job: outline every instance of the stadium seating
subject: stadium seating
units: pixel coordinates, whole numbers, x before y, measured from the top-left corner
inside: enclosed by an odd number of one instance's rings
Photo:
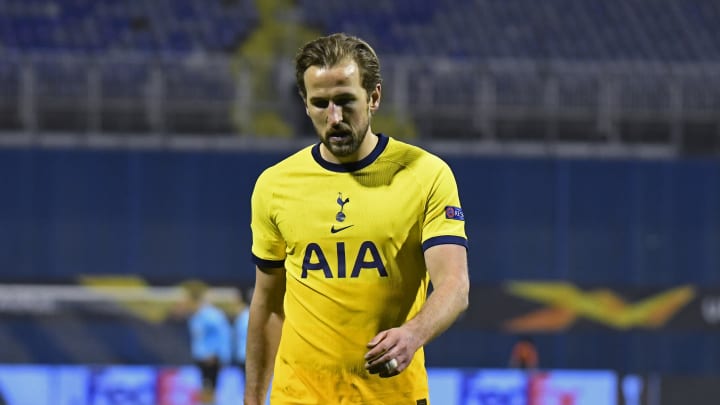
[[[442,0],[357,2],[303,0],[297,2],[304,21],[327,32],[342,31],[355,33],[371,41],[380,53],[469,58],[514,58],[591,60],[610,59],[681,61],[716,60],[720,57],[720,43],[717,39],[720,4],[711,0],[689,2],[629,0],[588,1],[552,0],[538,2],[531,0]],[[18,52],[64,50],[87,53],[110,51],[185,52],[196,50],[224,52],[234,49],[259,21],[254,0],[163,0],[148,2],[126,2],[114,0],[7,0],[0,3],[0,40],[4,49]]]
[[[253,0],[200,1],[196,0],[161,0],[149,2],[129,2],[113,0],[70,0],[62,1],[40,0],[7,0],[0,3],[0,40],[5,51],[28,52],[66,51],[82,53],[94,53],[112,51],[126,51],[182,53],[197,50],[216,52],[226,52],[235,48],[243,37],[252,29],[257,17]]]
[[[301,3],[307,19],[329,31],[349,31],[372,40],[379,53],[474,58],[567,59],[572,60],[647,60],[680,61],[715,60],[720,56],[720,43],[717,39],[718,27],[716,22],[720,16],[720,7],[717,2],[707,0],[691,2],[625,0],[592,1],[550,0],[539,2],[531,0],[465,0],[384,1],[349,5],[344,2],[328,2],[321,0],[306,0]]]
[[[382,0],[370,3],[320,0],[277,1],[271,12],[261,9],[269,3],[252,0],[163,0],[140,2],[109,0],[4,0],[0,4],[0,84],[7,97],[0,101],[0,130],[148,133],[260,134],[262,126],[250,120],[270,114],[272,131],[304,133],[303,116],[293,118],[286,90],[293,87],[291,76],[277,67],[245,81],[245,92],[261,89],[278,92],[259,100],[256,94],[238,95],[237,62],[232,66],[206,62],[213,53],[228,58],[250,41],[266,50],[283,40],[270,34],[286,23],[299,27],[313,27],[322,32],[346,31],[369,40],[385,60],[385,77],[406,93],[394,95],[388,86],[385,99],[394,104],[384,112],[399,111],[400,119],[414,123],[423,137],[507,140],[568,140],[666,143],[681,136],[688,149],[714,151],[720,146],[714,114],[720,107],[720,76],[713,64],[720,60],[720,5],[712,0],[690,2],[630,0],[583,1],[565,0]],[[670,77],[667,73],[684,71],[683,64],[709,64],[712,70]],[[576,74],[557,65],[584,63]],[[390,62],[394,58],[405,58],[410,69],[402,70],[403,62]],[[471,69],[458,70],[458,63],[471,63]],[[437,60],[455,63],[451,70]],[[262,75],[273,83],[256,83]],[[256,110],[246,112],[251,98]],[[614,75],[612,64],[623,64]],[[281,25],[268,27],[268,18]],[[618,106],[610,111],[602,103]]]

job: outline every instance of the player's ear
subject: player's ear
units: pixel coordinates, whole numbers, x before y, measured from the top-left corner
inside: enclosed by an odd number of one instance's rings
[[[369,109],[371,113],[375,113],[378,109],[380,104],[381,94],[381,85],[382,84],[378,83],[375,88],[370,95],[369,100]]]

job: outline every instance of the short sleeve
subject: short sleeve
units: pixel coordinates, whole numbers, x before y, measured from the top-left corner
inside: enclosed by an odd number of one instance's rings
[[[257,179],[251,198],[251,220],[252,242],[252,254],[255,262],[260,268],[281,267],[286,256],[285,250],[286,246],[277,226],[274,219],[275,218],[273,206],[273,192],[265,172]]]
[[[425,216],[423,224],[422,236],[423,250],[439,244],[458,244],[467,247],[467,237],[465,231],[465,217],[460,203],[458,190],[455,178],[449,166],[438,158],[436,169],[433,176],[428,195]]]

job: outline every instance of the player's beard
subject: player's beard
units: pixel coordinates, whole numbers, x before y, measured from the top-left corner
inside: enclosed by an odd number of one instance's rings
[[[357,152],[365,137],[370,127],[369,116],[362,125],[356,130],[349,126],[343,123],[336,127],[330,129],[321,137],[321,141],[326,148],[336,157],[345,157],[350,156]],[[333,136],[342,136],[341,140],[333,140]]]

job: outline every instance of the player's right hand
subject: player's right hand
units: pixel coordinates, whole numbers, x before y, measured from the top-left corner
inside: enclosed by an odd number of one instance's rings
[[[367,345],[368,351],[365,356],[365,368],[372,374],[377,374],[382,378],[395,376],[407,368],[419,346],[418,341],[410,331],[402,327],[398,327],[379,332]]]

